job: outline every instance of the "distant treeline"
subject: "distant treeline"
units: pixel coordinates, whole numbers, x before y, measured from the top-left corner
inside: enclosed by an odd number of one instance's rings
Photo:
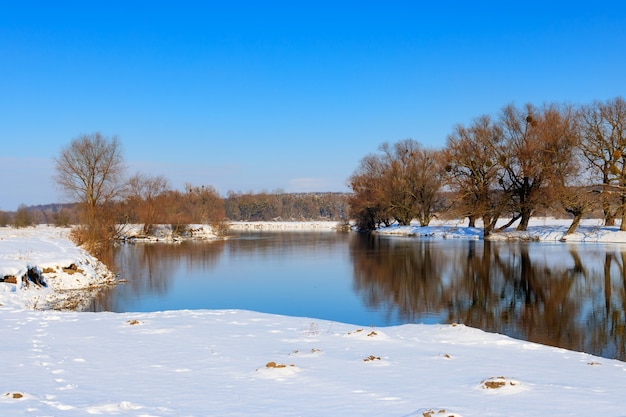
[[[0,227],[12,226],[17,227],[22,227],[31,226],[37,224],[52,224],[65,227],[71,224],[78,224],[78,218],[76,204],[48,204],[44,205],[36,205],[32,206],[20,205],[16,211],[0,211]]]
[[[229,193],[224,202],[226,219],[233,221],[297,221],[318,220],[339,221],[346,220],[348,215],[348,193],[335,193],[327,192],[325,193],[259,193],[255,194],[249,193]]]
[[[185,191],[164,190],[153,198],[138,198],[136,195],[115,203],[111,208],[120,223],[150,223],[146,229],[153,224],[172,224],[181,225],[195,223],[210,223],[223,220],[234,221],[343,221],[347,219],[349,193],[327,192],[303,193],[266,192],[258,193],[241,193],[229,192],[227,198],[221,198],[211,187],[187,187]],[[24,227],[39,224],[51,224],[59,226],[67,226],[80,223],[80,204],[48,204],[32,206],[21,205],[16,212],[0,211],[0,226]]]

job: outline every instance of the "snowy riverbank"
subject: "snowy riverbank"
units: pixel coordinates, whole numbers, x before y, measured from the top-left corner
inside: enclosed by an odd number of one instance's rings
[[[231,230],[238,231],[335,231],[342,227],[341,223],[334,221],[317,221],[295,222],[285,222],[280,221],[276,222],[229,222],[228,224]]]
[[[489,240],[514,240],[557,242],[561,241],[585,243],[626,243],[626,232],[619,231],[619,226],[605,227],[599,219],[587,219],[582,221],[576,232],[567,236],[565,234],[572,221],[568,219],[536,218],[531,220],[527,231],[519,232],[515,230],[516,223],[505,231],[491,234]],[[396,236],[453,239],[482,239],[483,231],[480,227],[470,228],[466,221],[455,220],[451,221],[440,221],[436,220],[426,227],[420,227],[417,223],[409,226],[392,226],[378,229],[376,233],[383,235]],[[499,221],[498,227],[505,223],[505,221]]]
[[[151,416],[315,416],[324,415],[425,417],[442,416],[487,416],[570,415],[623,416],[626,405],[626,363],[518,340],[459,325],[409,325],[381,328],[367,328],[310,318],[290,317],[236,310],[173,311],[150,313],[89,313],[30,310],[48,306],[50,293],[101,285],[111,279],[99,262],[67,239],[68,230],[42,226],[25,229],[0,228],[0,277],[16,277],[16,283],[0,282],[0,352],[2,377],[0,381],[0,414],[14,416],[73,416],[96,415]],[[35,267],[49,286],[24,285],[20,278]]]
[[[560,241],[588,243],[626,243],[626,232],[619,231],[619,226],[605,227],[599,219],[586,219],[582,221],[576,232],[567,236],[565,234],[571,223],[570,219],[532,218],[529,224],[528,230],[524,232],[515,231],[516,224],[505,231],[491,234],[489,240],[514,240],[555,242]],[[467,220],[433,220],[429,226],[422,227],[417,223],[406,226],[393,226],[379,228],[375,233],[382,235],[420,238],[462,239],[482,240],[483,232],[482,227],[468,227]],[[274,222],[227,222],[229,229],[236,232],[269,231],[273,232],[288,231],[332,231],[345,230],[345,225],[339,222],[331,221],[307,221],[303,222],[283,221]],[[181,239],[173,237],[170,225],[156,225],[154,234],[148,237],[142,236],[141,225],[126,225],[122,231],[127,240],[158,241],[171,242]],[[218,238],[209,225],[190,225],[191,235],[194,239],[209,240]],[[506,219],[498,222],[498,228],[506,223]]]
[[[0,305],[20,307],[29,309],[72,308],[80,308],[89,297],[89,292],[97,290],[98,287],[114,283],[115,276],[97,259],[69,240],[70,229],[44,226],[17,229],[4,227],[0,229],[0,282]]]
[[[172,232],[171,225],[154,225],[152,234],[148,236],[144,235],[142,225],[136,224],[129,224],[122,227],[120,232],[123,240],[130,241],[157,242],[175,242],[192,239],[197,240],[207,240],[220,239],[211,226],[204,224],[190,224],[184,236],[178,236]],[[341,223],[328,221],[282,222],[227,222],[225,226],[230,230],[236,232],[271,231],[337,231],[342,227]]]

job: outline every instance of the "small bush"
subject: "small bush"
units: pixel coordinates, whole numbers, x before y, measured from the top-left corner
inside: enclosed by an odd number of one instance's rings
[[[185,236],[189,234],[190,228],[188,224],[171,224],[172,236],[176,237],[180,237]]]
[[[92,207],[83,206],[81,213],[80,224],[72,229],[70,236],[77,245],[82,246],[92,254],[97,257],[107,252],[114,240],[119,234],[115,211],[110,206]]]
[[[211,222],[211,227],[214,233],[219,237],[223,237],[228,235],[230,230],[230,226],[225,222],[221,221],[217,221],[212,223]]]
[[[53,214],[52,217],[55,226],[60,227],[68,227],[70,224],[70,215],[69,211],[65,209],[61,209],[61,210]]]
[[[3,211],[0,211],[0,227],[6,227],[9,223],[10,217],[8,213]]]
[[[13,226],[17,228],[21,228],[25,227],[32,226],[34,222],[32,213],[27,209],[25,205],[21,204],[19,207],[14,216],[13,221]]]

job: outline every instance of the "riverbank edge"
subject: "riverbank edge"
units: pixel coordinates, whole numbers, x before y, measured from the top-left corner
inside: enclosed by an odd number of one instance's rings
[[[9,227],[0,227],[0,305],[16,307],[31,310],[84,310],[89,304],[92,298],[101,288],[117,284],[117,276],[102,261],[72,241],[70,237],[71,229],[44,225],[34,227],[17,229]]]
[[[0,303],[23,307],[27,309],[80,310],[85,308],[100,287],[119,284],[118,278],[104,263],[72,242],[69,237],[71,229],[40,225],[34,228],[18,229],[0,227],[0,243],[9,235],[14,240],[23,235],[25,241],[21,244],[12,240],[12,253],[0,258]],[[385,236],[423,239],[467,239],[482,240],[482,228],[469,228],[463,221],[445,221],[435,220],[427,228],[418,225],[382,227],[373,233]],[[169,225],[158,226],[154,236],[141,236],[142,225],[125,225],[122,229],[122,242],[146,242],[179,243],[186,240],[217,240],[230,238],[228,234],[222,235],[215,232],[211,225],[189,225],[189,236],[174,236]],[[279,232],[336,232],[350,230],[345,223],[333,221],[287,222],[226,222],[232,232],[254,232],[258,231]],[[489,240],[498,241],[530,241],[563,242],[569,221],[549,218],[533,219],[526,232],[519,232],[514,230],[501,232],[492,235]],[[619,227],[603,227],[598,219],[586,219],[580,226],[577,232],[567,237],[566,243],[602,243],[617,244],[626,243],[626,232],[619,231]],[[58,260],[37,261],[37,254],[30,247],[37,247],[37,240],[53,242],[48,252],[59,251]],[[13,266],[8,269],[4,263],[7,258]],[[59,239],[59,243],[55,246],[54,239]],[[54,258],[55,253],[46,253]]]

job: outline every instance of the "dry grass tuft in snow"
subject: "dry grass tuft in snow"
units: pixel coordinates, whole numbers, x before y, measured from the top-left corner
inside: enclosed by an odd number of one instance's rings
[[[508,386],[514,386],[519,385],[518,381],[511,380],[503,376],[497,377],[492,377],[485,380],[481,382],[481,386],[485,389],[497,389]]]

